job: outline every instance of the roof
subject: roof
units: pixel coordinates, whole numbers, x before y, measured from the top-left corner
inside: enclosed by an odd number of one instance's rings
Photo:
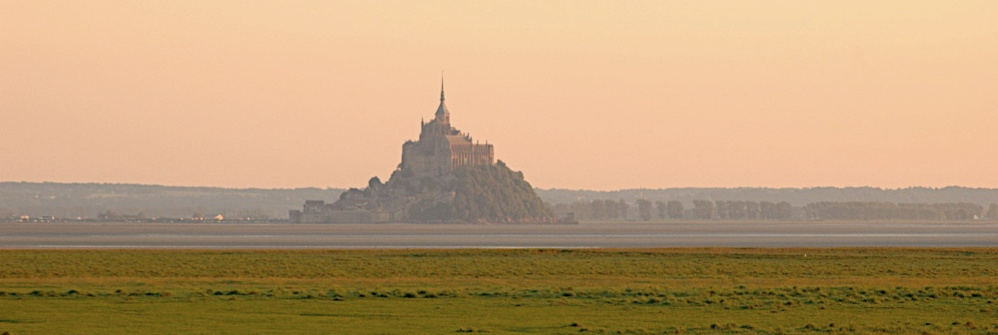
[[[445,115],[449,115],[449,112],[445,104],[443,99],[441,99],[440,104],[435,114],[436,118],[441,118]]]
[[[449,144],[472,144],[472,141],[465,136],[463,135],[447,135],[445,136]]]

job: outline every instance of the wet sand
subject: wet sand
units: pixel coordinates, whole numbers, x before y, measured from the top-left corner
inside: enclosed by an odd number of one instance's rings
[[[971,222],[967,223],[757,222],[676,222],[656,223],[620,222],[616,223],[586,223],[575,225],[483,225],[461,224],[155,224],[133,223],[0,223],[0,249],[101,249],[116,248],[139,249],[369,249],[392,248],[648,248],[671,247],[998,247],[998,223]]]

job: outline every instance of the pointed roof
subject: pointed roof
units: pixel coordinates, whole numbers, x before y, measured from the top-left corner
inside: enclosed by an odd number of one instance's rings
[[[435,118],[439,120],[445,120],[449,122],[449,112],[445,104],[444,87],[444,80],[442,75],[441,80],[441,85],[440,104],[435,114]]]

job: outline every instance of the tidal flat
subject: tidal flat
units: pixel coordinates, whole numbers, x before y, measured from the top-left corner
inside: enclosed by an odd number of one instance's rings
[[[251,333],[437,334],[458,332],[562,334],[595,333],[622,334],[825,334],[998,334],[998,248],[697,248],[689,249],[329,250],[0,250],[0,334],[149,334],[182,333],[240,334]]]

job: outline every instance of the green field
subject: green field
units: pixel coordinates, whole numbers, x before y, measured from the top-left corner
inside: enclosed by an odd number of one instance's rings
[[[286,251],[0,251],[0,334],[67,334],[262,333],[433,334],[465,332],[563,334],[593,333],[626,334],[736,333],[741,334],[998,334],[998,249],[845,249],[664,249],[642,250],[458,250]]]

